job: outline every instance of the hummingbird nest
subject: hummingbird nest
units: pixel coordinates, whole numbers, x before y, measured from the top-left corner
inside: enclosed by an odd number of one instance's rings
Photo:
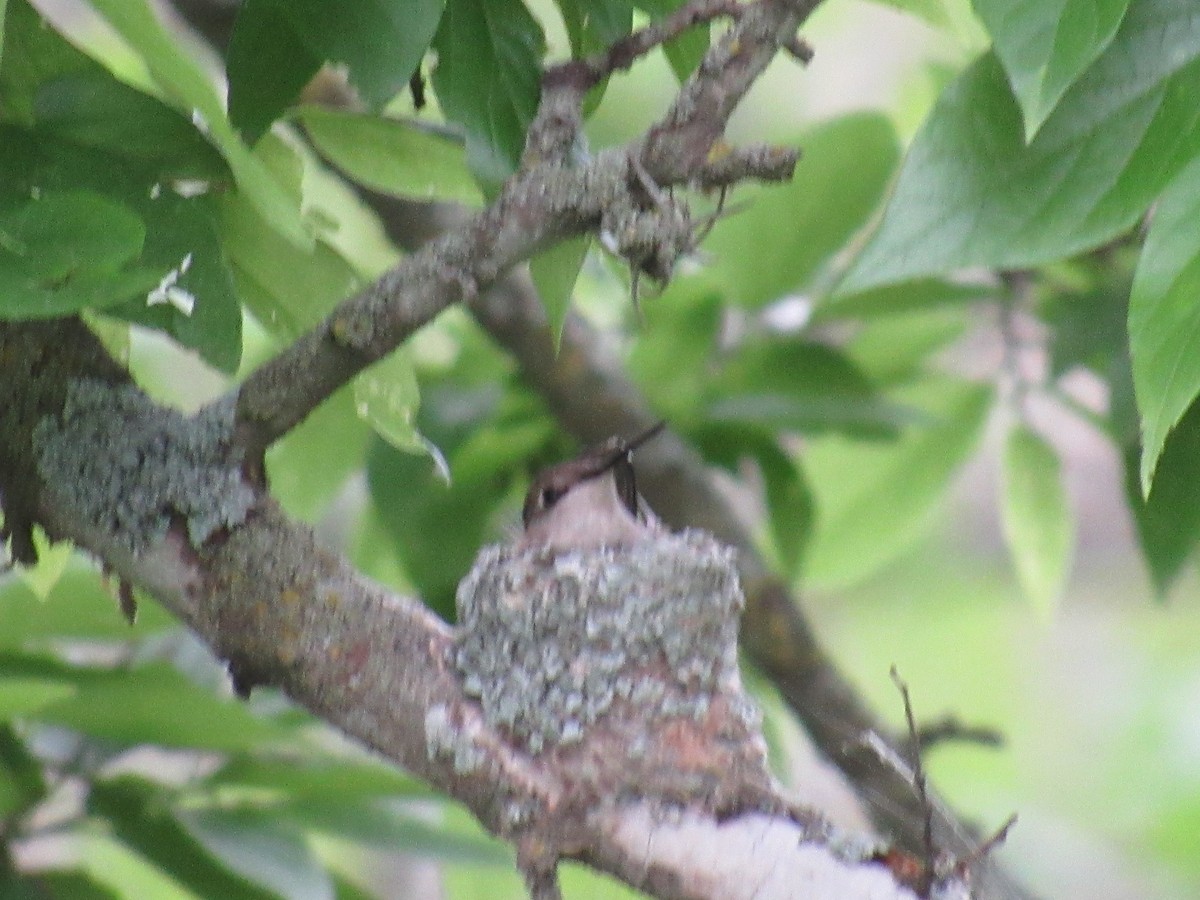
[[[767,783],[758,711],[741,687],[737,649],[738,619],[744,603],[732,551],[702,531],[686,531],[678,535],[663,532],[625,545],[567,551],[519,545],[485,547],[457,591],[459,634],[455,661],[467,694],[478,701],[486,721],[527,752],[567,764],[576,777],[611,796],[624,792],[688,799],[701,795],[720,806],[720,785],[730,780]]]

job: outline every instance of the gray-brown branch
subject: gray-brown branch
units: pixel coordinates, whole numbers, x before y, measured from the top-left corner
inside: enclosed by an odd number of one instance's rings
[[[487,706],[467,687],[458,635],[415,598],[398,595],[362,578],[339,556],[322,547],[308,528],[288,520],[263,488],[244,478],[231,405],[188,417],[152,402],[105,353],[83,323],[69,319],[32,323],[0,323],[0,378],[10,402],[0,405],[0,486],[7,508],[19,483],[26,514],[56,539],[70,539],[124,579],[152,593],[248,682],[276,684],[298,703],[463,803],[493,832],[517,844],[520,859],[549,893],[556,860],[577,857],[659,897],[698,900],[827,897],[913,898],[885,868],[860,851],[842,851],[796,817],[739,747],[749,746],[718,719],[717,744],[745,762],[750,792],[727,789],[725,765],[691,770],[703,789],[691,803],[690,782],[676,780],[688,768],[659,763],[681,737],[694,752],[717,705],[698,707],[660,734],[667,743],[648,757],[647,786],[660,772],[674,788],[641,796],[614,752],[593,753],[591,782],[576,765],[571,746],[540,756],[487,718]],[[643,719],[606,716],[593,725],[622,738]],[[711,688],[728,693],[732,669],[725,668]],[[610,795],[601,790],[607,778],[622,777],[624,787]],[[665,706],[667,723],[680,716]],[[679,671],[691,671],[684,653]]]
[[[580,166],[567,165],[560,152],[574,137],[585,87],[549,78],[528,137],[522,168],[507,182],[495,202],[468,223],[436,239],[354,297],[339,305],[327,319],[248,377],[237,393],[238,436],[253,457],[296,425],[323,400],[369,364],[382,358],[450,304],[473,298],[496,283],[507,271],[548,245],[599,228],[606,213],[637,205],[633,198],[642,191],[645,177],[662,186],[691,182],[712,184],[714,180],[789,177],[795,156],[789,151],[738,155],[742,167],[731,170],[727,158],[711,173],[705,168],[733,110],[753,82],[816,5],[818,0],[763,0],[745,7],[729,30],[715,43],[660,123],[630,146],[605,149]]]

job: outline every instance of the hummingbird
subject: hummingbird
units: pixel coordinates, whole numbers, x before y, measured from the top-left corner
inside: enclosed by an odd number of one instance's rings
[[[627,544],[646,536],[648,529],[656,527],[657,520],[640,505],[632,462],[632,452],[662,431],[666,423],[662,421],[629,440],[614,436],[568,461],[541,470],[534,479],[526,495],[522,515],[525,529],[522,542],[528,545],[546,546],[558,550],[593,548],[605,545]]]

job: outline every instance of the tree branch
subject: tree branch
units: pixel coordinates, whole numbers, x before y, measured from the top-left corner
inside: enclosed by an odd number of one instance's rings
[[[628,70],[638,59],[693,27],[724,17],[735,19],[747,8],[735,0],[695,0],[684,4],[663,18],[616,41],[603,51],[590,58],[572,60],[552,67],[546,74],[552,85],[568,82],[585,91],[601,83],[605,78],[618,71]]]
[[[680,624],[712,611],[705,635],[728,633],[711,651],[718,668],[693,670],[691,652],[679,655],[677,674],[652,672],[661,650],[648,646],[627,672],[632,686],[657,677],[668,693],[652,692],[648,708],[630,694],[575,737],[534,751],[517,727],[499,727],[470,680],[489,676],[477,667],[464,669],[464,649],[487,656],[487,647],[437,619],[419,600],[391,593],[356,574],[341,557],[320,546],[309,528],[289,521],[262,488],[237,477],[243,466],[231,415],[184,418],[142,396],[78,320],[0,324],[0,379],[20,401],[0,407],[0,440],[7,472],[29,473],[34,516],[54,538],[70,538],[122,577],[150,591],[218,654],[244,683],[273,683],[316,714],[461,801],[493,832],[514,842],[543,895],[553,897],[553,865],[562,856],[576,857],[664,898],[797,898],[797,885],[812,885],[812,896],[912,897],[865,848],[847,850],[811,816],[800,816],[775,794],[762,763],[761,737],[750,733],[736,674],[732,612],[694,594],[690,608],[671,595],[644,619],[670,615],[680,648],[694,644]],[[596,558],[592,584],[614,585],[613,568],[636,560],[635,554],[675,553],[697,560],[703,583],[723,583],[728,602],[740,603],[735,574],[710,538],[683,535],[615,559]],[[488,589],[514,575],[524,585],[557,560],[535,550],[500,549],[484,555],[470,593],[493,610],[485,628],[510,615],[511,596]],[[74,471],[60,444],[100,427],[87,451],[116,474],[98,494],[128,498],[124,509],[163,514],[111,517],[87,495],[93,473]],[[573,615],[562,601],[564,585],[577,583],[589,560],[572,556],[563,561],[565,582],[543,582],[555,615]],[[630,573],[678,580],[681,570],[649,558]],[[687,713],[694,672],[709,686],[710,698]],[[127,428],[104,429],[118,405]],[[566,618],[560,632],[579,635],[583,621]],[[596,609],[588,594],[573,614],[591,615]],[[607,660],[613,651],[613,635],[602,635],[600,650]],[[629,592],[618,589],[607,598],[620,609]],[[616,753],[615,746],[640,746],[640,753]],[[511,678],[509,667],[493,666],[497,678]],[[196,533],[197,522],[214,523],[204,535]],[[521,602],[536,602],[536,595],[521,592]]]
[[[664,119],[640,142],[599,152],[592,160],[574,169],[564,164],[559,151],[577,126],[584,88],[565,79],[550,79],[528,138],[528,150],[521,170],[506,183],[495,203],[463,226],[433,241],[356,296],[339,305],[325,321],[248,377],[237,393],[238,433],[252,461],[356,373],[396,348],[416,330],[454,302],[471,299],[495,283],[510,268],[550,244],[598,228],[607,211],[642,207],[642,172],[660,186],[694,180],[710,184],[734,178],[789,176],[794,158],[786,151],[738,156],[742,170],[730,169],[727,157],[716,170],[708,170],[709,155],[739,99],[819,0],[763,0],[742,9],[731,29],[713,46]]]

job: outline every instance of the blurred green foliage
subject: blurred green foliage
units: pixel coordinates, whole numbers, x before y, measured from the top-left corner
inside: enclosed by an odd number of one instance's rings
[[[1035,401],[1094,426],[1122,461],[1124,482],[1110,486],[1132,512],[1138,543],[1159,596],[1176,586],[1200,539],[1200,353],[1194,339],[1200,316],[1200,25],[1192,0],[974,0],[895,0],[890,5],[954,36],[987,34],[992,46],[946,81],[905,155],[891,115],[857,111],[799,125],[792,140],[804,153],[792,184],[735,190],[747,207],[719,221],[699,254],[635,316],[621,269],[584,241],[547,251],[532,267],[556,326],[572,307],[603,327],[651,405],[712,464],[757,494],[761,548],[781,573],[807,590],[857,598],[826,615],[841,663],[855,673],[897,655],[892,630],[915,636],[899,661],[929,703],[982,710],[1007,726],[1018,758],[1040,741],[1062,757],[1079,749],[1030,734],[1057,726],[1019,699],[1021,669],[1002,650],[1029,643],[1027,613],[995,586],[1013,579],[1049,618],[1069,582],[1075,519],[1057,451],[1028,410]],[[92,0],[120,42],[84,25],[64,35],[25,0],[0,4],[0,317],[14,319],[82,312],[119,345],[130,322],[167,337],[231,379],[312,325],[399,257],[352,183],[404,197],[478,203],[516,169],[545,57],[594,52],[679,4],[674,0],[505,2],[344,0],[334,17],[316,2],[245,0],[228,54],[229,111],[188,42],[162,25],[148,0]],[[0,862],[0,894],[57,897],[373,897],[348,851],[404,850],[445,860],[453,897],[499,896],[510,855],[395,770],[335,741],[316,723],[269,694],[244,706],[227,697],[220,672],[147,597],[136,627],[126,627],[96,573],[77,559],[60,572],[49,553],[42,571],[0,581],[0,836],[10,850],[65,834],[79,853],[37,873]],[[368,574],[419,594],[449,619],[455,586],[480,544],[510,533],[529,473],[574,449],[508,357],[461,311],[451,311],[334,397],[268,455],[273,490],[290,513],[327,528]],[[928,560],[930,528],[963,467],[978,456],[989,419],[1008,435],[999,498],[1013,568],[979,577]],[[1166,865],[1181,884],[1200,885],[1193,839],[1200,826],[1200,781],[1169,765],[1141,801],[1136,864]],[[1050,811],[1044,770],[1022,779],[997,757],[966,753],[934,761],[953,793],[996,820],[1027,801],[1049,830],[1058,816],[1091,821],[1077,797]],[[711,39],[705,27],[686,34],[628,77],[650,99],[664,90],[644,78],[687,78]],[[327,61],[342,67],[365,108],[355,113],[303,104],[299,91]],[[1143,692],[1168,696],[1197,672],[1163,673],[1183,654],[1129,650],[1147,671]],[[1140,734],[1170,731],[1169,707],[1130,689],[1123,723]],[[1130,740],[1088,751],[1111,776],[1155,751]],[[603,85],[588,101],[605,127],[654,114],[605,101]],[[965,649],[957,694],[928,672],[957,642]],[[569,875],[570,897],[627,895],[588,874]],[[1001,350],[982,362],[961,347],[983,331]],[[404,89],[414,75],[429,79],[429,104],[418,110]],[[156,396],[190,388],[136,366]],[[84,790],[49,829],[40,812],[62,806],[67,784]],[[1104,400],[1079,400],[1069,382],[1083,371]]]

